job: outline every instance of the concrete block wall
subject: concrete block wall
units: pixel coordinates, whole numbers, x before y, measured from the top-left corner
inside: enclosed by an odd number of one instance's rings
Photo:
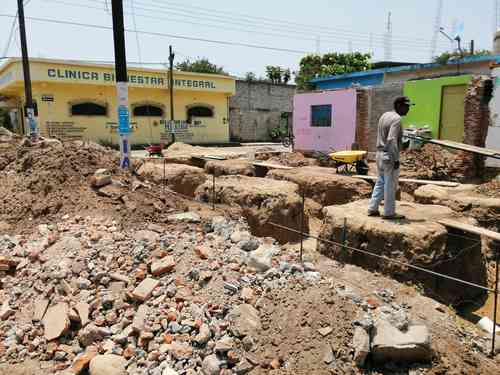
[[[292,122],[291,115],[293,111],[293,99],[296,89],[295,85],[273,84],[266,82],[262,82],[238,80],[236,83],[236,94],[229,101],[229,119],[230,137],[232,141],[252,142],[255,141],[270,141],[269,130],[280,125],[281,113],[290,113],[290,127]]]
[[[374,153],[376,151],[377,129],[379,119],[383,113],[393,110],[393,103],[396,98],[403,95],[404,82],[397,82],[395,83],[386,84],[379,86],[371,87],[370,105],[368,140],[368,149],[370,153]]]

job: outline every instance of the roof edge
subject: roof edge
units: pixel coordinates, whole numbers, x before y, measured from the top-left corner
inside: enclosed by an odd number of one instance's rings
[[[355,77],[377,75],[381,74],[415,70],[420,69],[429,69],[448,65],[452,65],[490,61],[497,63],[500,63],[500,54],[495,55],[475,56],[470,56],[457,60],[449,61],[445,64],[431,63],[416,64],[397,67],[383,68],[370,70],[360,71],[338,75],[314,78],[308,82],[314,83],[333,80],[337,80]]]

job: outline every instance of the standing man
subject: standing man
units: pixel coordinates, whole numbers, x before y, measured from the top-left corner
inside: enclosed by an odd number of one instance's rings
[[[397,97],[394,102],[394,110],[383,114],[379,120],[378,128],[376,160],[377,170],[377,179],[368,208],[368,216],[380,216],[378,208],[382,200],[384,200],[384,213],[382,217],[385,219],[402,219],[405,217],[396,213],[396,193],[398,185],[400,160],[399,155],[402,144],[402,136],[401,117],[406,115],[409,111],[411,103],[408,97]]]

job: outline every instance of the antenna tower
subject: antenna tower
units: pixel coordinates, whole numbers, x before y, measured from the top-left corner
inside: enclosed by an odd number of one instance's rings
[[[440,31],[442,17],[443,1],[444,0],[438,0],[435,20],[432,39],[431,44],[430,57],[432,61],[436,53],[437,42]]]
[[[500,4],[499,0],[494,0],[493,25],[493,33],[495,33],[497,32],[499,28],[500,8]]]
[[[384,50],[384,60],[389,62],[392,58],[392,29],[391,12],[388,13],[387,28],[385,37]]]

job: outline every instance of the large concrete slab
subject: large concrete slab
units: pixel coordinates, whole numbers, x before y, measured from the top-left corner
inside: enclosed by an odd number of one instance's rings
[[[299,188],[296,184],[285,181],[278,181],[266,178],[239,176],[221,176],[216,179],[216,202],[229,205],[237,205],[241,207],[243,215],[247,220],[253,234],[262,237],[273,237],[282,243],[297,241],[301,237],[296,233],[275,227],[271,223],[277,224],[297,230],[301,229],[301,213],[302,207],[301,198],[298,193]],[[196,198],[203,201],[211,202],[213,186],[211,179],[199,187],[195,194]],[[308,231],[307,215],[304,219],[304,231]]]
[[[345,175],[337,174],[334,169],[325,167],[311,166],[293,168],[292,170],[271,170],[267,175],[267,177],[278,180],[284,180],[293,182],[299,185],[302,191],[304,191],[306,196],[325,206],[337,204],[342,204],[370,196],[372,190],[371,186],[368,182]]]
[[[479,237],[470,236],[474,240],[468,240],[448,234],[447,228],[436,221],[446,218],[467,222],[471,222],[445,206],[431,205],[403,202],[398,205],[398,210],[408,218],[400,221],[391,221],[376,217],[367,217],[368,199],[342,205],[326,207],[323,211],[325,217],[320,232],[320,238],[341,243],[345,230],[346,245],[357,249],[361,249],[392,260],[409,264],[482,285],[486,285],[486,270]],[[342,246],[319,242],[318,249],[321,253],[343,262],[359,265],[365,268],[382,272],[401,280],[408,280],[422,284],[428,294],[447,303],[453,303],[483,295],[482,290],[472,287],[468,287],[455,281],[441,278],[400,264],[344,248]]]

